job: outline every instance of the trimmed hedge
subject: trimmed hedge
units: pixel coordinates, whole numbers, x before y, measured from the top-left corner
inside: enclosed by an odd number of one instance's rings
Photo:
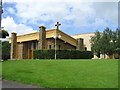
[[[93,58],[93,53],[90,51],[86,51],[72,50],[58,50],[56,51],[57,59],[89,59]],[[35,50],[34,49],[33,54],[34,59],[54,59],[55,57],[55,50]]]

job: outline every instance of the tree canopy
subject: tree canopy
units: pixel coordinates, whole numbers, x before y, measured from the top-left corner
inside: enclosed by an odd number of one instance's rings
[[[10,45],[8,41],[3,41],[2,44],[2,59],[5,60],[10,59]]]
[[[119,49],[120,51],[120,30],[119,29],[113,30],[111,30],[111,29],[107,27],[108,28],[104,29],[104,31],[100,33],[99,31],[96,31],[95,36],[94,35],[91,39],[92,50],[95,54],[96,55],[99,57],[100,57],[100,54],[104,54],[105,57],[105,53],[107,55],[111,55],[117,52],[120,52]]]
[[[0,36],[3,38],[7,38],[5,37],[10,35],[9,34],[6,30],[0,30]]]
[[[0,40],[0,48],[2,51],[1,50],[0,55],[3,57],[0,59],[6,60],[10,58],[10,45],[8,41],[4,41]],[[9,36],[8,32],[5,30],[0,30],[0,38],[6,38],[6,36]]]
[[[101,45],[100,46],[101,42],[101,36],[99,31],[96,31],[95,36],[91,38],[92,47],[92,51],[96,52],[95,53],[95,56],[96,54],[99,58],[100,57]]]

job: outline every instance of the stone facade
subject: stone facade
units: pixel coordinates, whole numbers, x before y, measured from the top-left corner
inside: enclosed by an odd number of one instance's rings
[[[17,57],[17,38],[16,33],[12,33],[11,36],[11,59],[16,59]]]
[[[84,39],[80,38],[78,39],[77,40],[77,50],[83,50],[81,51],[85,50],[84,47]]]
[[[28,41],[30,42],[26,42],[18,43],[17,45],[18,49],[17,47],[17,59],[32,59],[33,57],[33,50],[39,49],[38,48],[38,41]]]
[[[76,49],[76,47],[64,41],[57,38],[56,43],[56,49],[59,50],[73,49]],[[55,42],[54,38],[49,38],[51,39],[47,39],[47,49],[55,49]]]
[[[39,49],[46,49],[46,30],[45,32],[46,27],[42,26],[38,27],[40,28],[39,33]]]
[[[11,59],[32,59],[33,57],[33,50],[42,49],[40,50],[47,49],[55,49],[55,40],[54,35],[61,35],[61,38],[57,37],[56,42],[56,46],[57,50],[64,50],[71,49],[69,50],[73,49],[82,50],[84,49],[83,44],[83,40],[81,37],[79,40],[75,39],[74,38],[59,30],[54,29],[50,30],[44,30],[47,29],[43,26],[40,26],[39,28],[39,32],[33,33],[17,36],[16,37],[16,33],[12,33],[11,37],[9,41],[11,44]],[[80,46],[79,47],[79,48],[76,47]]]
[[[24,45],[23,43],[19,43],[17,47],[18,47],[17,50],[16,55],[17,53],[17,57],[15,58],[22,59],[23,58],[24,52],[24,47],[23,49]]]
[[[87,50],[87,51],[91,51],[91,40],[90,42],[91,38],[92,37],[96,34],[94,33],[84,33],[82,34],[77,34],[72,36],[73,38],[78,39],[78,47],[80,50],[83,48]],[[118,57],[118,55],[117,54],[109,55],[110,56],[106,55],[100,54],[100,58],[99,59],[104,59],[102,58],[108,59],[112,59]],[[84,40],[80,42],[83,42],[84,46],[83,44],[83,47],[82,46],[82,44],[81,46],[79,40],[80,41],[79,39],[82,38]],[[93,59],[98,59],[98,57],[97,57],[95,54]],[[81,49],[80,46],[81,47],[82,47]]]
[[[74,50],[78,50],[85,51],[83,50],[91,51],[91,42],[90,44],[91,37],[92,37],[96,34],[94,33],[89,33],[79,34],[71,36],[59,30],[54,29],[50,30],[46,30],[46,27],[42,26],[39,27],[39,32],[32,33],[18,36],[16,36],[17,34],[12,32],[11,37],[9,42],[11,43],[11,59],[32,59],[33,57],[33,51],[39,49],[43,50],[44,49],[55,49],[55,40],[54,36],[59,36],[59,35],[62,37],[57,37],[56,42],[56,49],[59,50],[69,50],[67,49]],[[105,55],[105,58],[113,58],[117,55],[112,56],[114,55],[109,56]],[[100,58],[104,58],[104,54],[103,56],[101,53]],[[94,57],[94,59],[97,59],[98,58],[95,54]]]
[[[92,37],[96,34],[94,33],[85,33],[81,34],[78,34],[71,36],[76,39],[82,38],[84,41],[84,47],[85,47],[87,51],[91,51],[91,42],[90,44],[91,37]]]

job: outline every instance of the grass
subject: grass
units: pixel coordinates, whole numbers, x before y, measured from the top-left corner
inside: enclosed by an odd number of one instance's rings
[[[48,88],[117,88],[118,86],[118,60],[21,60],[17,61],[7,61],[3,62],[3,78],[7,80],[11,80],[24,83],[35,85]]]
[[[2,64],[0,60],[0,79],[2,76]]]

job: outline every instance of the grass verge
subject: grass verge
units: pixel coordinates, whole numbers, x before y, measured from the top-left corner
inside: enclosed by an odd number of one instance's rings
[[[117,88],[118,86],[118,60],[20,60],[16,61],[6,61],[2,63],[3,74],[3,78],[7,80],[11,80],[24,83],[36,85],[43,87],[50,88]]]

